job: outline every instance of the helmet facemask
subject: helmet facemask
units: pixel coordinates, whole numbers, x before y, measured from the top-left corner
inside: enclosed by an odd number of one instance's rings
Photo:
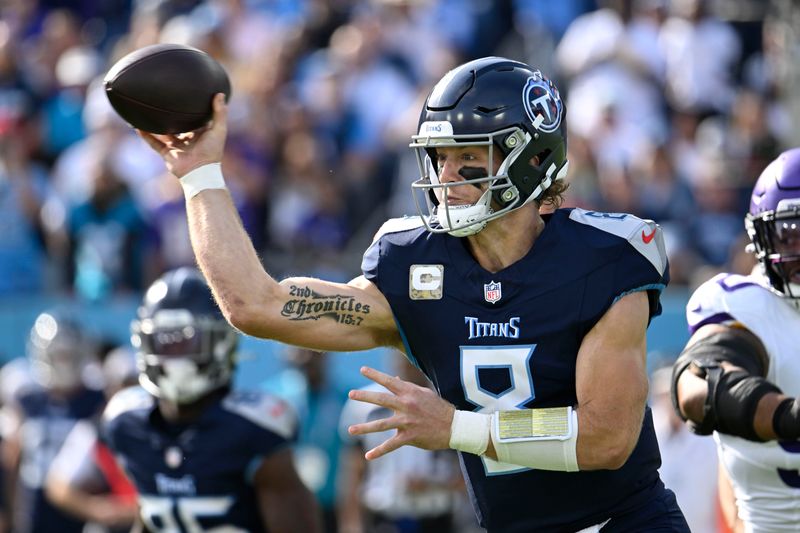
[[[415,151],[421,177],[411,185],[417,209],[428,231],[462,237],[476,234],[484,228],[488,222],[504,215],[540,197],[555,180],[565,177],[567,169],[566,163],[559,168],[553,163],[548,167],[543,179],[529,194],[516,186],[515,181],[528,179],[525,169],[531,167],[530,160],[538,154],[532,153],[531,134],[517,127],[512,127],[486,134],[454,134],[452,126],[446,122],[424,122],[420,129],[420,134],[412,136],[411,148]],[[438,148],[452,147],[463,148],[472,146],[487,150],[489,165],[493,165],[495,153],[499,151],[504,157],[495,174],[486,172],[479,176],[463,176],[465,181],[442,183],[432,160]],[[472,205],[451,205],[448,200],[449,188],[472,185],[481,189],[484,194]],[[424,196],[424,201],[420,201],[420,195]]]
[[[745,224],[751,243],[746,249],[754,253],[769,284],[769,288],[800,311],[800,168],[800,148],[794,148],[784,152],[765,167],[752,190],[749,212],[745,218]]]
[[[748,214],[745,220],[746,229],[752,243],[747,249],[754,253],[769,281],[773,291],[783,297],[797,309],[800,310],[800,199],[792,199],[779,202],[776,210],[763,211],[756,215]]]
[[[477,234],[489,222],[534,201],[549,201],[545,191],[557,180],[567,176],[565,109],[556,86],[538,70],[522,63],[499,57],[485,57],[462,64],[449,72],[433,87],[420,114],[419,128],[410,145],[416,154],[421,177],[411,185],[418,211],[428,231],[460,237]],[[488,161],[495,163],[495,167],[485,169],[484,174],[472,171],[469,165],[461,166],[459,173],[464,180],[443,184],[433,165],[437,149],[444,147],[462,148],[472,146],[487,150]],[[465,182],[481,188],[482,196],[471,205],[461,205],[463,196],[453,191],[452,187],[464,186]],[[426,197],[420,202],[419,194]]]
[[[182,404],[194,402],[207,393],[227,385],[230,381],[235,363],[234,354],[238,340],[236,332],[225,322],[212,317],[196,316],[184,309],[164,309],[158,311],[150,318],[135,321],[132,325],[132,344],[136,348],[140,384],[154,396]]]

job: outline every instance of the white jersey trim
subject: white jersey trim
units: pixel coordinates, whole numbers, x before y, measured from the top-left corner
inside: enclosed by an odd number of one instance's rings
[[[103,413],[103,421],[108,422],[116,418],[126,412],[143,409],[152,409],[155,404],[155,400],[152,395],[138,385],[129,387],[118,392],[110,399]]]
[[[406,216],[387,220],[378,230],[373,238],[373,242],[377,241],[383,236],[387,234],[401,232],[424,227],[424,223],[421,216],[414,215],[412,216]]]
[[[667,256],[661,228],[654,221],[642,219],[628,213],[605,213],[586,210],[574,207],[570,214],[570,219],[576,222],[596,228],[624,239],[652,264],[661,276],[665,273],[667,265]]]
[[[293,411],[286,402],[274,396],[259,391],[233,391],[223,399],[222,407],[227,410],[244,418],[263,428],[273,432],[287,439],[291,438],[296,430],[296,418]]]

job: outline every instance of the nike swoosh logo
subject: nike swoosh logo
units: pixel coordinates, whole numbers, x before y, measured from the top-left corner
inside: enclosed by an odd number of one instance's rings
[[[643,229],[641,234],[642,240],[645,244],[649,244],[652,240],[654,237],[656,233],[656,229],[653,229],[651,233],[648,236]]]

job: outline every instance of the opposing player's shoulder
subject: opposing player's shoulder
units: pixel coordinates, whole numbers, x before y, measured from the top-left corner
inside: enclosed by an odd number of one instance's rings
[[[608,213],[574,208],[569,211],[569,219],[586,227],[594,228],[606,234],[615,236],[626,242],[637,252],[647,259],[661,275],[667,269],[667,256],[662,229],[654,221],[640,218],[634,215],[626,213]]]
[[[386,236],[412,232],[417,235],[420,229],[424,229],[424,225],[422,219],[418,216],[406,216],[387,220],[378,230],[373,238],[373,242],[377,242]]]
[[[139,386],[133,386],[124,389],[116,393],[108,402],[103,413],[103,422],[108,423],[127,413],[143,410],[149,410],[153,408],[155,404],[155,399],[149,393]]]
[[[256,391],[233,391],[224,398],[222,402],[223,409],[235,415],[245,419],[259,427],[277,434],[284,438],[289,439],[296,433],[297,420],[294,412],[286,402],[279,398],[264,392]]]
[[[701,284],[694,292],[687,303],[686,310],[687,321],[691,332],[695,331],[705,324],[713,323],[730,324],[740,321],[753,313],[763,312],[768,304],[775,296],[754,277],[734,274],[721,273]]]

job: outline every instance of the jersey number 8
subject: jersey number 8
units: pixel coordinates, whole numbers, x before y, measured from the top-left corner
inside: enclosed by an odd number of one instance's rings
[[[479,407],[476,411],[482,413],[491,413],[496,411],[522,408],[535,397],[530,367],[530,359],[537,345],[521,345],[519,346],[487,346],[483,347],[461,346],[461,377],[464,394],[466,399]],[[510,387],[500,392],[491,392],[482,386],[480,373],[481,369],[506,369],[510,378]],[[487,475],[509,474],[527,470],[527,468],[505,463],[482,457],[485,470]]]

